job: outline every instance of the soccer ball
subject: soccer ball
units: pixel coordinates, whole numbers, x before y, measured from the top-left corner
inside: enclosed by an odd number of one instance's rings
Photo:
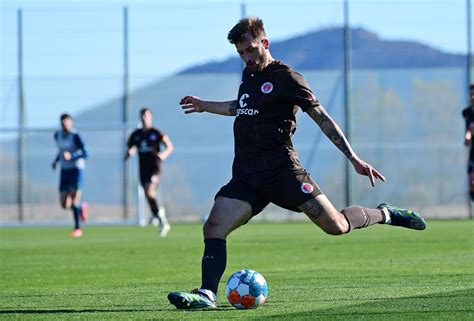
[[[245,269],[234,273],[228,280],[226,288],[226,297],[231,304],[238,309],[254,309],[263,304],[264,304],[267,299],[268,293],[268,286],[266,281],[261,274],[253,270]]]

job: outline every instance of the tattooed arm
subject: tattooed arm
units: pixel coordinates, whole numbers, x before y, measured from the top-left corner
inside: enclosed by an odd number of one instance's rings
[[[325,134],[333,143],[337,148],[343,152],[346,157],[350,160],[356,171],[358,173],[369,177],[372,186],[375,186],[375,179],[379,179],[386,182],[386,178],[382,175],[369,164],[358,158],[358,157],[353,150],[344,134],[337,124],[326,111],[322,105],[319,104],[306,110],[306,113],[315,121]]]
[[[236,116],[237,112],[238,105],[237,100],[221,102],[207,101],[202,100],[198,97],[194,96],[184,96],[179,103],[186,114],[197,112],[206,112],[229,116]]]
[[[318,125],[322,130],[326,136],[330,139],[339,150],[341,150],[348,159],[351,160],[357,157],[346,138],[342,131],[337,124],[326,111],[322,105],[319,104],[307,110],[306,112]]]

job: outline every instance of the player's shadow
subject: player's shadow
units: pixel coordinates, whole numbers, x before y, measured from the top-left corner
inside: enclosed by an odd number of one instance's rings
[[[147,312],[166,311],[166,309],[153,308],[151,309],[30,309],[8,310],[0,310],[0,315],[3,314],[65,314],[86,313],[113,313],[136,312]]]
[[[363,301],[373,301],[359,304],[347,305],[342,305],[336,308],[307,310],[303,312],[282,314],[270,316],[273,318],[281,318],[291,320],[299,319],[316,320],[327,320],[370,319],[383,319],[384,316],[390,319],[394,316],[401,320],[417,319],[421,315],[430,319],[430,314],[434,319],[442,315],[449,315],[455,313],[460,314],[461,320],[467,319],[474,314],[474,307],[471,300],[474,296],[474,289],[467,289],[449,292],[430,293],[417,296],[394,298],[386,298],[375,300],[368,299]],[[308,304],[317,305],[318,300],[308,302]],[[275,305],[279,302],[271,302]],[[327,302],[327,300],[322,301]]]

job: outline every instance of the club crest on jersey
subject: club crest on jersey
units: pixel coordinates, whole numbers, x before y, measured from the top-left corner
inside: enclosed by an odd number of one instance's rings
[[[313,192],[314,188],[310,183],[304,182],[301,185],[301,191],[304,193],[308,194]]]
[[[266,83],[262,84],[261,89],[262,93],[267,94],[271,92],[272,92],[273,88],[273,84],[270,82],[264,82]]]
[[[158,138],[156,134],[152,133],[149,137],[150,140],[153,141],[157,140],[157,138]]]

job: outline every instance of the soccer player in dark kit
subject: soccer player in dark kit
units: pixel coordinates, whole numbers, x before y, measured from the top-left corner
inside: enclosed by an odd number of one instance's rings
[[[205,101],[195,96],[186,96],[179,101],[186,114],[198,112],[207,112],[235,117],[234,128],[235,155],[231,180],[219,190],[215,197],[215,202],[203,229],[205,247],[201,263],[202,275],[201,287],[190,292],[172,292],[168,294],[169,301],[179,309],[199,309],[216,307],[216,296],[219,282],[226,268],[226,237],[230,232],[246,223],[270,202],[289,210],[303,212],[327,234],[338,235],[379,223],[419,230],[425,229],[425,222],[417,213],[382,203],[376,208],[353,206],[338,211],[302,166],[291,141],[296,129],[295,115],[299,108],[308,114],[327,136],[347,157],[357,173],[368,176],[373,187],[376,179],[385,180],[383,176],[369,164],[360,159],[353,150],[342,132],[314,95],[302,76],[280,61],[274,60],[269,51],[269,41],[266,36],[262,20],[248,16],[235,25],[228,34],[228,41],[235,46],[238,53],[245,64],[237,100],[222,102]]]
[[[59,192],[60,190],[60,202],[63,209],[72,209],[74,221],[74,228],[70,235],[73,237],[81,237],[83,234],[80,223],[86,221],[88,215],[87,210],[87,203],[81,202],[82,190],[82,186],[85,164],[85,159],[89,156],[86,147],[80,135],[73,127],[73,120],[70,114],[63,114],[60,116],[61,126],[61,130],[54,132],[54,139],[59,150],[58,154],[52,164],[52,169],[55,170],[58,162],[61,166]]]
[[[469,88],[470,100],[470,105],[461,112],[465,120],[465,145],[470,147],[469,157],[467,169],[468,175],[469,191],[471,202],[474,201],[474,148],[472,142],[472,134],[474,131],[474,84],[471,84]]]
[[[139,158],[139,162],[140,180],[151,211],[153,215],[149,223],[160,226],[160,236],[165,237],[170,230],[170,226],[163,209],[160,210],[157,198],[157,189],[160,183],[161,167],[162,162],[167,159],[174,149],[173,145],[169,137],[153,127],[153,116],[150,108],[142,108],[140,112],[142,127],[134,131],[130,136],[127,143],[127,151],[125,157],[126,161],[138,148]],[[161,151],[161,144],[165,145],[165,149]],[[153,224],[155,221],[159,224]]]

